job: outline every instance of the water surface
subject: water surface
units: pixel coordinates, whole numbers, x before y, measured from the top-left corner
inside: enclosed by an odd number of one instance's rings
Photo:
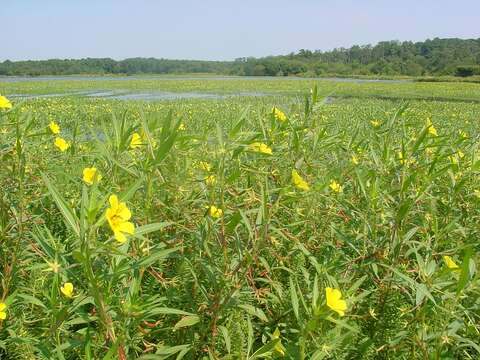
[[[195,92],[179,92],[157,91],[149,91],[133,92],[129,90],[90,90],[88,91],[80,91],[61,93],[37,94],[10,94],[9,98],[32,99],[62,97],[81,97],[107,99],[120,100],[132,100],[155,101],[167,100],[190,99],[223,99],[231,97],[253,97],[266,96],[271,95],[266,93],[251,91],[245,91],[228,94],[207,93]]]

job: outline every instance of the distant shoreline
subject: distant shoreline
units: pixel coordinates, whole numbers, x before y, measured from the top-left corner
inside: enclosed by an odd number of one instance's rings
[[[151,78],[168,79],[183,79],[187,80],[204,79],[216,80],[247,79],[255,80],[266,79],[291,80],[309,80],[332,81],[341,81],[362,80],[366,82],[380,82],[384,81],[401,82],[457,82],[480,83],[480,76],[466,77],[468,78],[449,76],[425,76],[421,77],[401,76],[386,76],[357,75],[331,74],[317,77],[297,76],[246,76],[205,73],[190,73],[168,74],[147,73],[133,74],[96,74],[92,73],[86,74],[78,73],[80,74],[54,75],[55,74],[34,76],[28,75],[14,75],[12,76],[0,75],[0,82],[42,81],[57,80],[128,80],[137,79],[139,80]]]

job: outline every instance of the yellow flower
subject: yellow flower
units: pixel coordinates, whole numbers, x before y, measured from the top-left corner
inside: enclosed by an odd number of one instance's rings
[[[328,307],[339,314],[340,316],[344,316],[347,306],[346,301],[341,299],[342,295],[340,290],[328,287],[325,289],[326,293],[326,302]]]
[[[143,145],[141,136],[137,133],[136,132],[132,134],[132,137],[130,143],[130,148],[133,149],[137,148]]]
[[[351,160],[351,161],[354,165],[358,165],[359,164],[359,160],[357,156],[356,155],[352,155]]]
[[[287,118],[285,114],[279,109],[275,107],[273,107],[272,110],[273,113],[275,118],[276,119],[281,122],[283,122],[287,120]]]
[[[458,130],[458,132],[461,138],[463,139],[467,139],[468,136],[467,133],[461,130]]]
[[[56,123],[53,121],[51,121],[48,126],[51,132],[56,135],[60,133],[60,126]]]
[[[211,205],[209,209],[209,215],[215,218],[219,218],[223,216],[223,210],[219,208],[218,209],[215,205]]]
[[[434,136],[438,136],[437,130],[435,128],[432,123],[430,119],[427,119],[426,125],[428,130],[428,133]]]
[[[379,127],[381,123],[379,122],[381,121],[375,120],[371,120],[370,122],[373,127]]]
[[[274,349],[281,357],[285,356],[285,349],[283,345],[281,344],[281,340],[275,345]],[[278,326],[272,335],[272,339],[280,339],[280,332],[278,328]]]
[[[330,189],[335,192],[337,193],[341,193],[343,190],[342,186],[334,180],[332,180],[329,185]]]
[[[117,195],[111,195],[109,198],[110,208],[107,208],[106,213],[106,217],[109,224],[114,234],[115,239],[120,243],[124,243],[127,239],[125,234],[134,234],[134,224],[128,221],[131,217],[131,213],[124,202],[119,202]]]
[[[460,269],[459,268],[459,267],[450,256],[445,255],[444,257],[443,255],[443,259],[449,269],[456,270]]]
[[[184,123],[181,123],[178,128],[178,130],[183,131],[187,130],[186,129],[186,127]]]
[[[11,109],[12,107],[12,105],[10,101],[5,97],[0,95],[0,109]]]
[[[88,167],[83,169],[83,181],[88,185],[93,185],[94,182],[98,182],[100,181],[102,177],[99,173],[95,167]]]
[[[0,303],[0,320],[5,320],[7,316],[6,309],[7,309],[7,305],[5,303],[1,302]]]
[[[54,144],[59,150],[63,152],[67,150],[70,146],[70,144],[64,139],[60,137],[56,137],[54,143]]]
[[[292,171],[292,181],[295,186],[299,189],[302,190],[307,191],[311,188],[309,188],[309,184],[301,177],[295,169],[293,170]]]
[[[400,164],[405,165],[411,165],[415,164],[416,160],[412,158],[405,158],[404,154],[401,151],[397,154]]]
[[[461,151],[459,150],[457,153],[448,157],[450,160],[452,164],[457,165],[460,163],[460,159],[464,158],[465,156],[465,154]]]
[[[264,143],[256,142],[249,145],[249,149],[254,152],[257,152],[269,155],[272,155],[272,149],[265,144]]]
[[[211,169],[211,165],[209,163],[204,161],[200,161],[198,165],[198,166],[201,170],[209,172]]]
[[[72,283],[68,282],[64,284],[60,289],[63,295],[64,295],[68,298],[72,298],[73,296],[74,288]]]
[[[216,176],[214,175],[210,175],[208,176],[204,179],[206,184],[210,186],[215,185],[216,181]]]
[[[452,164],[456,165],[459,164],[459,160],[457,156],[453,155],[448,157]]]
[[[403,165],[407,164],[407,161],[404,156],[402,152],[398,152],[398,154],[399,162]]]

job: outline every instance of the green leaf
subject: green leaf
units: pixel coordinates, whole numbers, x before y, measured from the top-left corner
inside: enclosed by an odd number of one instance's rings
[[[254,307],[254,306],[247,304],[242,304],[237,306],[247,311],[247,313],[253,316],[255,316],[261,320],[265,322],[268,322],[268,320],[266,316],[262,310]]]
[[[472,257],[473,253],[472,248],[468,248],[466,251],[462,262],[461,271],[457,287],[457,297],[460,293],[465,287],[469,279],[470,268],[469,263],[470,265],[470,258]]]
[[[278,339],[274,339],[264,345],[255,352],[249,359],[250,360],[267,356],[269,356],[271,352],[275,349],[275,346],[282,340]]]
[[[237,122],[230,131],[229,134],[229,138],[234,139],[236,135],[237,135],[245,121],[247,113],[249,112],[250,108],[248,105],[243,111],[240,116],[239,120]]]
[[[218,328],[222,334],[225,344],[226,349],[229,354],[231,351],[231,341],[228,330],[225,326],[218,326]]]
[[[188,350],[192,349],[190,344],[181,344],[183,345],[170,346],[160,345],[158,346],[158,350],[153,354],[148,354],[140,356],[138,359],[146,360],[150,359],[155,360],[161,359],[165,359],[172,355],[173,355],[182,351]]]
[[[144,179],[143,178],[139,178],[136,182],[131,185],[127,190],[119,195],[119,198],[120,200],[125,202],[131,199],[138,189],[143,185],[144,181]]]
[[[299,303],[298,296],[296,292],[296,288],[292,278],[290,276],[289,280],[290,284],[290,294],[292,306],[296,319],[299,320]]]
[[[113,344],[114,345],[110,347],[108,352],[107,353],[103,358],[103,360],[117,359],[116,354],[118,347],[119,344],[117,339],[117,341]]]
[[[183,317],[181,320],[176,323],[173,330],[175,331],[179,329],[179,328],[188,327],[192,326],[196,324],[200,321],[200,319],[198,315],[190,315]]]
[[[144,268],[150,266],[158,261],[163,259],[167,257],[172,253],[178,251],[178,248],[166,249],[158,250],[160,249],[155,248],[150,250],[150,254],[146,256],[143,256],[138,262],[134,264],[134,267],[142,267]]]
[[[43,308],[43,309],[47,309],[47,308],[40,300],[33,296],[25,294],[18,294],[18,298],[19,297],[24,299],[26,303],[36,305]]]
[[[171,225],[173,224],[170,222],[162,222],[160,223],[154,223],[146,225],[145,225],[135,228],[134,236],[137,235],[145,235],[162,229]]]
[[[179,315],[193,316],[196,314],[191,313],[181,310],[172,308],[164,307],[157,307],[147,311],[150,316],[162,314]]]
[[[346,321],[339,319],[334,318],[330,316],[326,317],[326,321],[327,320],[338,325],[351,331],[355,333],[359,333],[359,330],[349,325]]]
[[[72,210],[67,204],[57,189],[46,175],[42,173],[41,175],[46,185],[58,208],[62,214],[67,224],[78,237],[80,234],[79,221],[77,217]]]
[[[421,144],[425,139],[428,133],[428,128],[429,127],[425,126],[420,135],[413,146],[412,151],[411,150],[412,155],[417,153],[418,150]]]

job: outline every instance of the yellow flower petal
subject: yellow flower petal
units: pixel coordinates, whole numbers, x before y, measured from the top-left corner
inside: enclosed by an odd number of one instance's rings
[[[120,231],[114,231],[114,237],[118,242],[122,244],[126,242],[127,239],[125,235]]]
[[[342,295],[340,291],[340,290],[328,287],[325,289],[326,293],[326,298],[327,306],[331,309],[336,312],[341,316],[344,316],[345,312],[347,308],[346,301],[341,299]]]
[[[443,256],[444,262],[445,262],[447,267],[450,269],[454,270],[459,269],[459,267],[455,262],[450,256]]]
[[[122,220],[126,221],[130,219],[131,217],[131,213],[129,209],[127,207],[125,203],[121,202],[118,207],[117,210],[117,216],[119,216]]]
[[[264,143],[256,142],[249,145],[249,147],[250,151],[257,152],[269,155],[272,155],[272,149],[265,144]]]
[[[131,222],[126,221],[126,222],[121,223],[118,227],[118,230],[123,233],[126,233],[132,235],[134,234],[135,228],[134,224]]]
[[[0,96],[0,109],[10,109],[12,108],[12,104],[11,103],[6,97],[2,96]]]
[[[276,120],[280,121],[278,122],[283,122],[287,120],[285,113],[284,113],[279,109],[273,106],[272,111]]]
[[[119,204],[118,197],[115,195],[111,195],[109,198],[109,202],[112,209],[112,210],[116,210],[118,207],[118,202]]]
[[[296,170],[292,170],[292,181],[295,186],[299,189],[302,190],[307,191],[311,188],[309,188],[309,184],[300,176]]]
[[[132,134],[132,136],[130,144],[130,148],[134,149],[139,147],[143,145],[141,136],[137,133],[136,132]]]
[[[433,136],[438,136],[437,130],[435,128],[432,123],[430,119],[427,119],[426,124],[428,131],[429,134]]]
[[[59,150],[63,152],[67,150],[70,146],[70,144],[64,139],[60,137],[56,137],[54,143],[54,144]]]
[[[204,161],[200,161],[198,165],[198,166],[201,170],[209,172],[211,169],[211,165],[209,163]]]
[[[354,165],[358,165],[359,163],[358,157],[356,155],[352,155],[351,160],[351,161]]]
[[[285,349],[280,340],[276,345],[275,344],[274,350],[283,357],[285,354]],[[273,340],[274,339],[280,339],[280,336],[281,334],[278,328],[278,326],[272,335]]]
[[[222,217],[223,213],[223,210],[213,205],[211,205],[209,209],[210,216],[215,217],[213,218],[218,218]]]
[[[92,167],[88,168],[88,167],[83,170],[83,181],[88,185],[94,185],[92,184],[96,181],[100,181],[101,180],[101,176],[98,172],[98,170],[94,167]]]
[[[210,186],[215,185],[216,181],[216,179],[215,175],[210,175],[208,176],[204,179],[206,184]]]
[[[73,297],[73,293],[74,289],[73,284],[69,282],[67,282],[60,288],[61,292],[68,298],[72,298]]]
[[[105,215],[110,227],[114,234],[114,238],[120,243],[124,243],[127,239],[125,234],[133,234],[135,228],[134,224],[128,221],[131,217],[131,213],[130,211],[124,202],[119,202],[117,195],[111,195],[109,198],[110,208],[107,208]]]
[[[332,180],[329,185],[330,189],[335,192],[337,193],[341,193],[343,190],[342,186],[334,180]]]
[[[53,121],[51,121],[48,126],[51,132],[56,135],[60,133],[60,126],[56,123]]]

